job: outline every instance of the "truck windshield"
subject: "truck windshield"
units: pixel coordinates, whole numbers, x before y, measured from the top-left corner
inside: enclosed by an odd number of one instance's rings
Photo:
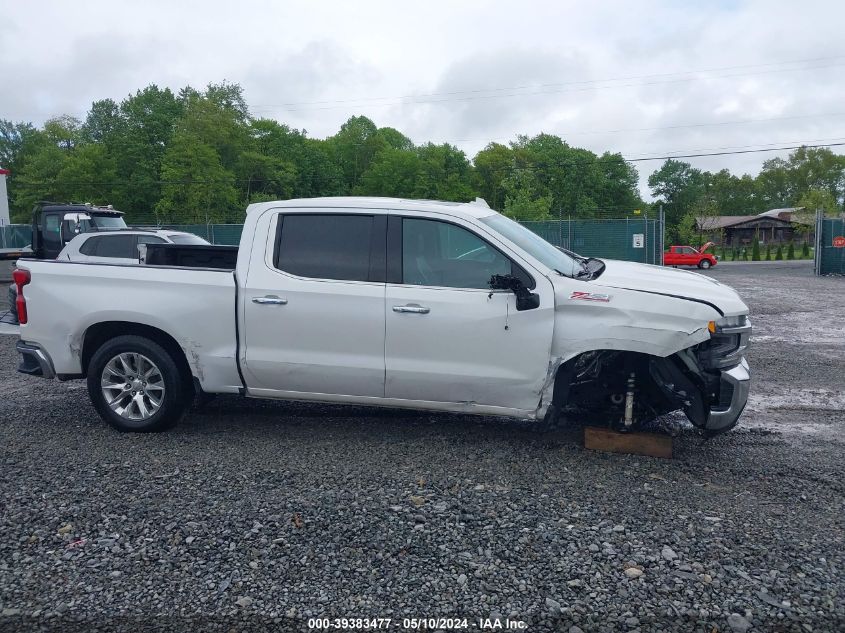
[[[86,230],[111,230],[127,228],[127,226],[122,216],[106,215],[92,215],[91,220],[87,221],[83,220],[80,224],[90,223],[90,227]]]
[[[500,214],[480,218],[479,220],[518,246],[549,268],[554,270],[563,275],[571,277],[578,276],[584,269],[583,260],[565,253],[522,225]]]
[[[186,234],[182,235],[171,234],[167,236],[173,244],[192,245],[209,245],[209,242],[198,236]]]

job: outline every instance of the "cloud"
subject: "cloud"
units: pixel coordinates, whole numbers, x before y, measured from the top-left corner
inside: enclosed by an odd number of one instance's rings
[[[320,137],[333,134],[344,120],[359,113],[402,131],[417,141],[453,142],[471,156],[489,140],[509,141],[519,134],[558,133],[573,145],[634,156],[726,147],[750,147],[845,137],[845,90],[840,25],[845,22],[845,4],[815,0],[789,1],[756,0],[692,3],[675,0],[612,1],[592,4],[573,0],[508,3],[432,1],[419,5],[378,0],[357,2],[247,1],[235,6],[221,0],[179,2],[148,0],[142,5],[99,0],[81,4],[55,1],[10,4],[0,20],[0,117],[39,123],[62,112],[82,117],[93,99],[119,98],[152,82],[175,89],[188,84],[198,87],[225,79],[241,84],[255,115],[273,117]],[[689,159],[701,168],[756,172],[773,153]],[[637,163],[644,195],[647,175],[661,163]]]

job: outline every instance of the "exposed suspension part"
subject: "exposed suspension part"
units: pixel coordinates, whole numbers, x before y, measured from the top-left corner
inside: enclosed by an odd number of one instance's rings
[[[627,380],[627,389],[625,399],[624,419],[623,421],[626,428],[630,428],[633,423],[634,395],[635,382],[636,376],[634,372],[631,372]]]

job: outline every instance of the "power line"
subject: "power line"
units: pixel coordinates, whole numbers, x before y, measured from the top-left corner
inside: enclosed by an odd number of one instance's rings
[[[675,75],[755,68],[782,65],[818,62],[843,59],[843,55],[756,64],[738,65],[669,73],[664,73],[619,77],[604,79],[575,81],[533,85],[526,85],[498,88],[480,89],[398,96],[386,96],[357,99],[332,100],[275,104],[254,104],[258,107],[275,107],[309,105],[319,105],[355,102],[365,100],[372,101],[396,99],[402,99],[410,97],[431,97],[525,89],[612,82],[675,76]]]
[[[794,150],[803,148],[807,149],[836,147],[845,146],[845,142],[837,142],[812,145],[798,145],[740,150],[711,152],[707,153],[678,154],[665,156],[645,157],[625,159],[629,162],[635,162],[657,160],[665,160],[681,158],[690,158],[714,156],[733,155],[779,151]]]
[[[314,110],[326,110],[347,107],[383,107],[410,104],[421,104],[528,96],[582,92],[596,90],[678,83],[710,78],[715,79],[760,75],[787,72],[816,70],[844,66],[844,62],[792,68],[782,68],[716,75],[712,77],[691,76],[670,78],[674,75],[713,72],[713,70],[690,71],[614,79],[577,81],[552,84],[529,85],[510,88],[497,88],[403,96],[348,99],[320,102],[295,102],[279,104],[252,104],[250,110],[283,110],[291,112]],[[635,81],[631,83],[617,83],[609,85],[596,85],[598,84],[649,78],[662,78],[651,81]],[[841,59],[845,56],[837,56],[818,60],[828,60]],[[772,64],[748,65],[748,67],[764,67]],[[505,92],[505,94],[481,94],[491,92]],[[578,88],[564,89],[567,86],[582,86]],[[728,69],[741,67],[725,67]]]
[[[824,113],[752,119],[681,124],[674,125],[636,128],[622,128],[602,130],[593,130],[577,132],[554,132],[555,136],[566,137],[587,135],[610,134],[632,132],[659,131],[677,129],[738,125],[762,123],[776,121],[832,117],[845,117],[845,111],[836,113]],[[453,143],[503,140],[513,137],[496,137],[487,139],[456,139],[444,141]]]

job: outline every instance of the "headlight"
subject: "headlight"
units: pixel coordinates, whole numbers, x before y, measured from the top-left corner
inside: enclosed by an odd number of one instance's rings
[[[750,331],[750,321],[747,315],[738,315],[734,316],[724,317],[716,321],[710,321],[708,324],[708,330],[713,334],[718,333],[740,333],[745,331],[746,329]]]
[[[751,322],[747,315],[729,316],[707,324],[712,337],[703,346],[700,352],[700,359],[706,368],[716,368],[735,365],[741,360],[742,354],[746,348],[751,331]]]

